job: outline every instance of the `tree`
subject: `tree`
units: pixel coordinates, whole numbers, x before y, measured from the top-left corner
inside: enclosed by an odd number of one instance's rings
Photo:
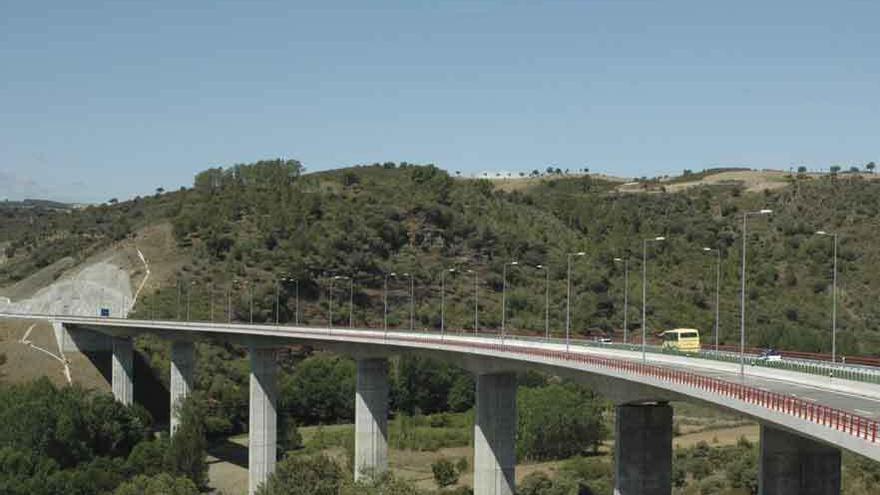
[[[133,479],[120,485],[113,493],[114,495],[199,495],[199,490],[190,479],[183,477],[173,477],[166,473],[162,473],[157,476],[138,475]]]
[[[459,478],[459,474],[454,464],[449,459],[442,458],[435,462],[431,466],[434,479],[438,487],[445,488],[457,484]]]
[[[166,466],[173,474],[187,477],[199,488],[207,486],[207,474],[206,451],[207,447],[204,420],[206,412],[202,398],[195,394],[188,397],[180,404],[175,412],[178,416],[180,422],[174,434],[171,438],[166,455]]]
[[[838,165],[834,165],[830,167],[830,172],[832,176],[836,175],[840,172],[841,168],[842,167]]]
[[[860,171],[858,167],[856,166],[851,166],[849,171],[852,173],[859,173]]]
[[[873,162],[869,162],[865,167],[870,173],[874,173],[875,167],[876,169],[876,164]]]
[[[301,456],[289,456],[277,464],[275,471],[257,491],[257,495],[338,495],[343,484],[344,475],[339,465],[326,455],[321,455],[307,457]]]
[[[118,204],[118,199],[116,198],[111,198],[108,202],[109,204],[114,205]]]
[[[591,451],[595,452],[607,434],[603,421],[603,405],[590,392],[574,384],[552,384],[544,387],[534,388],[521,388],[517,393],[518,421],[517,448],[519,458],[535,460],[562,459]]]
[[[797,171],[798,175],[802,175],[806,173],[807,171],[807,167],[805,166],[798,166]]]

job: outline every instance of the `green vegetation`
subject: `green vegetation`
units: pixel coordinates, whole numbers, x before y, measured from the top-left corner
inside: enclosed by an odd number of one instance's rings
[[[6,208],[0,216],[0,242],[7,243],[12,259],[0,269],[0,282],[17,280],[67,255],[80,259],[143,226],[170,220],[182,252],[193,258],[178,273],[177,282],[192,289],[193,318],[208,319],[212,291],[217,308],[229,288],[234,319],[248,320],[252,293],[255,321],[274,321],[276,284],[281,278],[279,318],[292,322],[298,285],[301,322],[326,325],[331,295],[335,301],[334,324],[348,324],[348,282],[336,281],[330,294],[332,275],[354,276],[353,321],[356,326],[381,326],[383,275],[397,272],[389,281],[389,323],[393,328],[409,326],[409,273],[415,278],[415,327],[439,329],[439,278],[443,268],[460,268],[447,276],[447,329],[472,329],[473,278],[463,270],[476,269],[480,291],[480,320],[483,330],[499,327],[502,266],[510,259],[521,262],[508,273],[508,330],[538,334],[543,328],[543,275],[532,267],[540,263],[550,267],[551,328],[558,336],[564,316],[566,253],[582,249],[589,254],[573,263],[573,332],[622,332],[622,265],[611,262],[614,256],[632,258],[631,268],[638,271],[642,238],[665,235],[670,239],[649,249],[648,323],[652,332],[672,326],[696,326],[708,334],[714,320],[712,259],[699,251],[705,245],[723,250],[721,343],[734,343],[738,326],[739,219],[743,211],[769,207],[775,215],[754,219],[749,240],[749,345],[829,352],[830,240],[812,234],[819,229],[840,233],[840,348],[841,353],[880,355],[880,314],[870,298],[879,289],[875,246],[880,237],[872,222],[880,205],[880,184],[853,173],[815,179],[800,174],[786,187],[754,195],[735,185],[694,187],[677,193],[620,194],[614,184],[588,175],[539,178],[520,190],[505,193],[486,180],[456,180],[433,166],[382,164],[306,175],[297,161],[270,161],[202,172],[191,189],[66,212],[46,207]],[[176,281],[141,299],[137,312],[168,318],[178,317]],[[631,277],[631,327],[639,327],[640,276]],[[689,174],[687,181],[711,173]]]
[[[45,378],[26,385],[0,385],[0,473],[0,493],[13,495],[70,494],[102,494],[115,492],[123,494],[150,493],[149,487],[168,487],[161,493],[177,493],[184,495],[197,492],[196,486],[204,486],[204,450],[198,450],[204,441],[187,434],[180,435],[169,441],[166,437],[149,440],[151,419],[141,407],[124,407],[108,395],[93,393],[74,386],[57,389]],[[185,412],[180,432],[194,431],[193,416]],[[122,483],[133,478],[131,483]]]
[[[388,475],[378,477],[369,481],[355,482],[350,474],[350,470],[342,468],[337,461],[325,455],[315,455],[311,456],[288,456],[277,465],[275,473],[257,491],[257,495],[416,495],[421,494],[411,484]]]
[[[880,310],[872,299],[880,287],[880,230],[874,227],[880,204],[880,183],[839,169],[832,175],[816,179],[801,170],[782,188],[751,194],[734,184],[694,187],[670,195],[658,186],[702,179],[709,171],[663,182],[643,180],[647,193],[620,193],[617,184],[587,175],[567,176],[560,170],[507,193],[485,180],[455,180],[437,167],[387,163],[305,175],[299,162],[277,160],[204,171],[189,189],[75,210],[48,204],[8,205],[0,209],[0,239],[9,261],[0,267],[0,284],[8,285],[69,256],[79,262],[144,227],[170,221],[184,263],[172,280],[162,280],[161,290],[144,293],[133,315],[179,318],[178,286],[191,293],[193,319],[208,320],[212,305],[224,310],[227,290],[234,320],[263,322],[297,319],[309,325],[326,325],[332,299],[334,325],[348,325],[350,287],[354,326],[382,327],[384,277],[388,274],[389,327],[410,328],[410,274],[415,288],[415,329],[440,329],[440,273],[446,271],[446,330],[473,331],[474,275],[479,289],[480,330],[493,331],[500,326],[503,266],[515,259],[507,274],[507,330],[514,333],[543,334],[545,275],[534,266],[549,266],[551,332],[560,336],[564,319],[567,253],[585,250],[572,264],[572,327],[574,334],[622,333],[623,268],[613,257],[630,259],[630,330],[640,328],[642,239],[664,234],[669,240],[651,245],[648,253],[647,322],[651,333],[675,326],[697,326],[708,341],[713,322],[714,258],[700,251],[704,245],[722,250],[721,343],[738,343],[741,213],[771,207],[775,214],[750,220],[747,304],[748,345],[821,352],[830,351],[831,240],[813,234],[817,229],[840,233],[839,354],[880,355]],[[158,489],[188,493],[183,478],[204,489],[203,438],[244,432],[247,421],[248,365],[244,348],[199,343],[195,387],[205,400],[196,405],[181,440],[146,439],[147,415],[77,389],[49,390],[45,383],[1,389],[0,462],[10,474],[0,492],[35,493],[35,480],[75,487],[88,481],[92,491],[138,493]],[[596,452],[609,433],[606,406],[581,388],[524,375],[519,396],[519,456],[526,460],[568,459],[554,478],[534,474],[520,486],[524,494],[610,493],[610,467]],[[285,353],[280,363],[280,440],[291,466],[281,478],[298,479],[297,469],[333,473],[336,461],[298,460],[335,445],[351,452],[351,429],[328,426],[353,420],[354,362],[303,348]],[[391,444],[403,448],[432,450],[469,444],[472,434],[473,378],[447,364],[405,356],[391,362]],[[677,493],[751,493],[754,489],[755,447],[742,443],[735,447],[698,446],[675,453]],[[845,479],[847,494],[862,495],[878,481],[874,465],[847,457]],[[168,348],[160,339],[142,336],[137,343],[160,379],[167,382]],[[341,477],[335,493],[414,493],[405,484],[389,478],[387,486],[357,486]],[[312,436],[300,435],[299,426],[328,425]],[[333,279],[335,274],[353,277],[353,284]],[[21,414],[23,406],[48,413]],[[95,425],[98,412],[110,421]]]

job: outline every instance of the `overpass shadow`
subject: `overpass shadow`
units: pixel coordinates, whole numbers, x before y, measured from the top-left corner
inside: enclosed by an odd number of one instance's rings
[[[211,443],[207,450],[208,454],[216,459],[214,460],[209,460],[207,464],[228,463],[244,468],[248,468],[248,448],[245,446],[227,439],[223,439]]]
[[[133,354],[134,370],[134,402],[141,405],[152,415],[155,427],[168,426],[170,419],[170,393],[168,388],[151,367],[142,354],[136,350]],[[85,351],[80,353],[86,357],[107,383],[112,385],[112,351]]]

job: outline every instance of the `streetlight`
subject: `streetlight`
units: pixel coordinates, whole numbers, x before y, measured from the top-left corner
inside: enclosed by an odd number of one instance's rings
[[[276,302],[275,300],[276,308],[276,325],[280,324],[280,286],[288,282],[297,282],[297,314],[298,312],[298,281],[292,278],[288,275],[276,279]]]
[[[507,267],[510,266],[517,266],[519,261],[512,261],[503,265],[503,274],[502,297],[502,319],[501,340],[503,345],[506,331],[506,287],[507,283],[506,279]]]
[[[661,242],[666,240],[666,238],[662,236],[658,236],[650,239],[643,239],[643,258],[642,271],[643,273],[642,286],[642,352],[643,362],[646,362],[646,301],[647,293],[646,289],[647,285],[646,279],[647,267],[647,242]]]
[[[452,273],[456,272],[455,268],[451,268],[441,271],[441,341],[445,333],[445,275],[447,272]]]
[[[720,291],[721,269],[721,254],[720,249],[705,247],[701,249],[705,252],[715,252],[717,256],[716,271],[716,281],[715,313],[715,323],[714,327],[715,341],[715,352],[718,353],[719,343],[720,308]]]
[[[623,320],[623,327],[624,333],[623,340],[624,344],[628,344],[628,289],[629,285],[628,280],[628,258],[624,259],[618,257],[614,258],[615,262],[624,262],[624,297]]]
[[[383,295],[384,310],[383,315],[383,329],[385,334],[385,338],[387,339],[388,327],[387,323],[388,309],[388,281],[389,277],[394,277],[395,279],[398,275],[394,272],[386,274],[384,278]]]
[[[549,273],[550,275],[549,267],[541,264],[536,265],[536,269],[544,270],[545,274],[545,339],[549,341],[550,336],[549,327]]]
[[[349,287],[350,289],[349,294],[349,328],[353,330],[353,292],[354,276],[349,278]]]
[[[837,317],[837,261],[838,233],[829,233],[821,230],[816,232],[817,235],[832,237],[833,243],[833,269],[832,278],[833,282],[832,291],[832,363],[836,363],[836,339]]]
[[[745,294],[746,288],[747,234],[747,220],[749,216],[764,215],[771,214],[773,210],[767,209],[757,210],[759,211],[745,212],[743,215],[742,245],[741,287],[741,334],[740,357],[740,370],[741,376],[744,376],[745,355]]]
[[[190,296],[192,288],[195,284],[195,281],[191,281],[190,285],[187,287],[186,300],[186,321],[189,322],[190,320],[190,302],[191,298]]]
[[[250,298],[249,303],[249,321],[252,326],[254,322],[254,304],[253,306],[254,300],[254,283],[250,283],[246,285],[248,285],[249,289],[249,294]]]
[[[228,323],[232,323],[231,302],[231,296],[230,287],[228,284],[226,287],[227,310],[227,315]]]
[[[337,275],[330,278],[329,294],[328,311],[328,329],[332,328],[333,320],[332,312],[333,308],[333,285],[335,280],[349,279],[347,278],[349,277]]]
[[[585,252],[567,253],[567,291],[566,314],[566,352],[568,352],[570,347],[570,313],[571,291],[571,272],[572,256],[586,256]]]
[[[478,334],[479,323],[478,316],[479,309],[478,294],[478,271],[470,269],[466,273],[473,273],[474,277],[474,335],[477,336]]]
[[[409,277],[410,281],[410,332],[414,332],[414,281],[412,273],[403,273],[402,276]]]

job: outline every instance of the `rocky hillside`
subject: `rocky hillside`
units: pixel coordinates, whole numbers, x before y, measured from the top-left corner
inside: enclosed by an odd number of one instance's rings
[[[489,328],[500,325],[502,276],[506,262],[519,261],[508,269],[508,326],[519,332],[543,332],[545,274],[535,265],[550,267],[551,329],[559,334],[564,324],[566,253],[584,251],[587,256],[575,258],[572,273],[572,319],[575,332],[621,332],[623,317],[623,265],[613,258],[630,258],[630,326],[640,328],[642,239],[662,235],[669,240],[650,245],[648,256],[648,324],[652,332],[672,326],[695,326],[709,333],[714,318],[714,257],[702,251],[703,246],[720,249],[722,256],[721,342],[738,343],[741,214],[746,211],[770,207],[775,214],[750,220],[747,304],[750,345],[817,351],[830,350],[831,240],[814,234],[818,229],[840,233],[839,346],[843,353],[880,355],[880,312],[874,302],[880,286],[878,267],[880,183],[858,174],[819,176],[776,174],[757,180],[746,171],[714,172],[688,178],[637,181],[635,186],[588,175],[521,178],[514,188],[502,181],[458,179],[435,167],[391,163],[306,174],[296,161],[272,161],[205,171],[197,176],[192,188],[72,211],[45,207],[7,208],[0,215],[0,243],[6,246],[7,259],[0,267],[0,282],[7,287],[63,259],[83,260],[121,241],[137,243],[137,233],[157,225],[171,225],[174,246],[162,252],[167,269],[150,285],[134,310],[143,316],[184,317],[188,291],[191,318],[226,318],[227,289],[234,319],[249,319],[252,292],[255,321],[273,320],[277,279],[299,279],[301,320],[325,325],[331,281],[335,275],[354,277],[354,324],[381,325],[384,274],[397,273],[389,281],[390,325],[408,325],[408,274],[414,274],[417,327],[439,328],[441,272],[446,271],[447,328],[472,328],[474,273],[480,290],[480,325]],[[280,283],[280,319],[294,319],[296,283]],[[347,323],[348,281],[333,282],[337,324]],[[756,187],[762,180],[773,186]]]

